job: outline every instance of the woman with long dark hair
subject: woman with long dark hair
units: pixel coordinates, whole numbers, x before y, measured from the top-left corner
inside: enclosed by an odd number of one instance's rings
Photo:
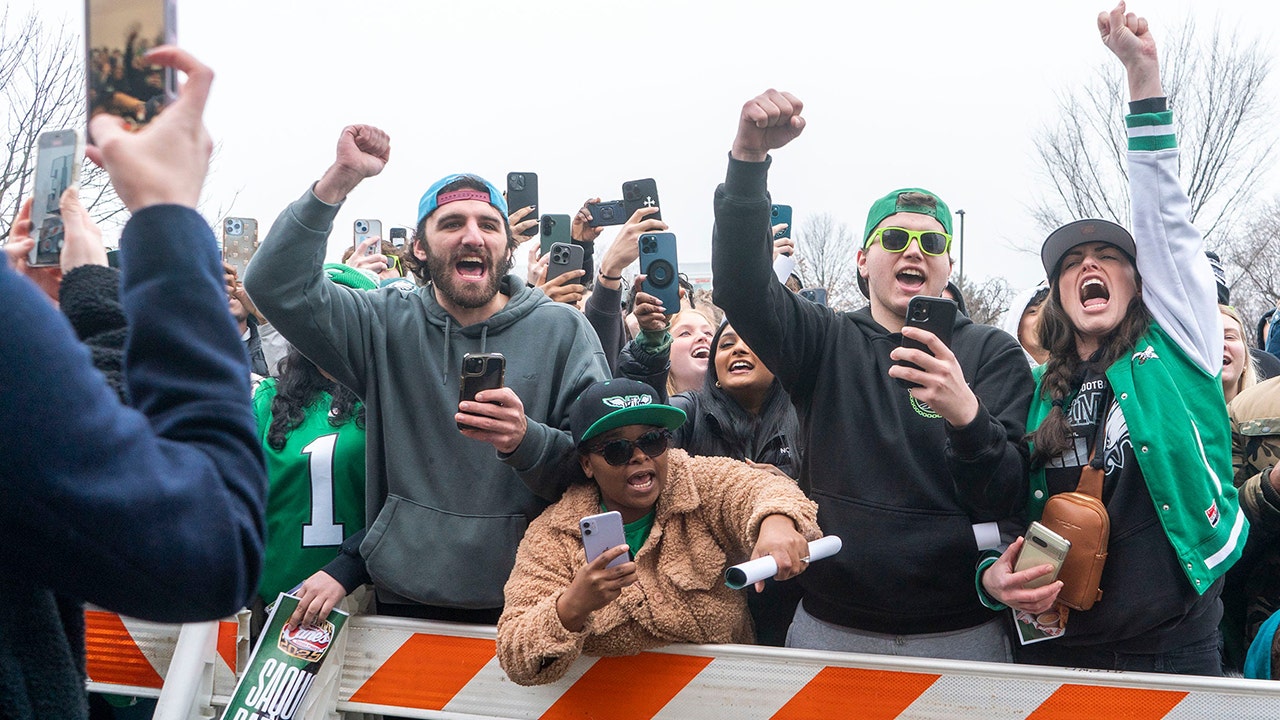
[[[796,413],[779,381],[728,323],[722,323],[712,338],[702,388],[671,395],[669,403],[687,414],[688,420],[673,433],[673,444],[692,455],[730,457],[796,480],[800,475],[799,424]],[[798,583],[767,583],[762,593],[749,593],[748,601],[759,644],[782,646],[801,594]],[[665,384],[661,369],[666,363],[666,352],[649,356],[647,369],[629,358],[640,356],[624,349],[624,361],[619,366],[622,371],[632,369],[659,388]],[[660,322],[642,296],[636,312],[643,324]]]
[[[1040,251],[1051,288],[1040,317],[1039,340],[1050,356],[1037,372],[1038,382],[1028,419],[1033,458],[1027,519],[1038,520],[1049,496],[1076,489],[1086,464],[1104,473],[1101,494],[1110,519],[1109,551],[1099,584],[1104,596],[1087,612],[1055,607],[1062,581],[1034,588],[1026,584],[1051,572],[1048,564],[1012,573],[1023,539],[1016,540],[1002,556],[981,563],[981,586],[993,608],[1001,604],[1041,617],[1067,618],[1058,637],[1021,647],[1020,660],[1029,663],[1120,670],[1220,675],[1219,630],[1223,576],[1242,553],[1248,529],[1232,482],[1230,434],[1220,377],[1223,361],[1223,332],[1215,284],[1199,232],[1189,221],[1189,201],[1178,180],[1178,152],[1160,84],[1155,48],[1146,20],[1124,12],[1124,4],[1098,18],[1103,41],[1124,63],[1130,83],[1129,164],[1134,234],[1106,220],[1080,220],[1056,229]]]
[[[258,598],[265,604],[274,601],[279,592],[295,591],[300,598],[300,609],[314,605],[320,619],[367,578],[350,574],[340,554],[358,552],[358,548],[342,545],[365,527],[365,408],[353,391],[339,383],[292,347],[280,365],[279,377],[262,380],[255,390],[253,402],[268,472],[267,526],[264,568]],[[335,283],[363,291],[375,288],[373,280],[353,268],[331,263],[324,270]]]

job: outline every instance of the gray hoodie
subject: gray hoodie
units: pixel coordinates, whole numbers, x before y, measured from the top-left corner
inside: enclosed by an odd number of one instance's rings
[[[409,291],[395,286],[364,292],[330,283],[321,272],[328,236],[339,207],[322,202],[310,190],[279,215],[245,275],[245,287],[260,310],[307,357],[360,395],[367,406],[367,534],[360,549],[381,601],[476,609],[502,607],[502,589],[527,523],[560,495],[565,487],[554,471],[554,462],[573,446],[567,430],[568,409],[581,390],[610,376],[598,339],[581,313],[526,286],[516,275],[504,278],[501,290],[511,300],[487,321],[462,327],[437,303],[431,287]],[[521,398],[529,422],[525,439],[512,455],[500,457],[490,444],[464,437],[455,426],[462,356],[469,352],[501,352],[506,358],[505,383]]]

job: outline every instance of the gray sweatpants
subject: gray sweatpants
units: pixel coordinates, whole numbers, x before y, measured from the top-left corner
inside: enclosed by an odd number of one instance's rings
[[[867,632],[825,622],[807,614],[802,601],[797,608],[786,638],[786,647],[902,656],[997,662],[1012,662],[1011,648],[1001,618],[996,618],[982,625],[957,631],[923,634],[895,635]]]

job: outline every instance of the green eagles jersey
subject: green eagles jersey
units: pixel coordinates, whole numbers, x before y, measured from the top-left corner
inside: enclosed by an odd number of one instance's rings
[[[268,378],[260,383],[254,395],[254,406],[259,436],[265,455],[269,486],[266,513],[266,536],[265,559],[259,593],[265,602],[273,602],[279,592],[290,590],[335,558],[342,541],[363,528],[365,514],[365,431],[350,420],[337,427],[330,424],[329,415],[332,397],[326,392],[309,408],[303,423],[289,433],[283,450],[277,451],[266,442],[271,419],[271,404],[277,393],[276,379]]]

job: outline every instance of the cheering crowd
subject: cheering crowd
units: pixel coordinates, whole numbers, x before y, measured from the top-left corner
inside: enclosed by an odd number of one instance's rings
[[[1230,306],[1178,179],[1178,151],[1151,30],[1122,4],[1098,17],[1099,35],[1125,69],[1131,100],[1126,125],[1132,216],[1129,227],[1087,217],[1055,229],[1042,244],[1043,281],[1015,300],[1001,330],[964,317],[932,332],[911,321],[912,298],[944,296],[951,270],[952,212],[927,188],[899,188],[870,203],[856,265],[867,308],[839,313],[778,282],[774,259],[792,248],[771,223],[768,168],[806,128],[801,99],[770,89],[742,105],[724,180],[714,194],[713,297],[685,291],[677,308],[624,279],[642,235],[667,230],[655,207],[638,210],[596,258],[590,199],[573,219],[572,240],[586,249],[586,268],[545,280],[546,258],[535,253],[529,278],[510,273],[533,217],[478,175],[446,175],[426,189],[404,249],[370,238],[340,263],[324,263],[333,221],[343,203],[390,162],[391,138],[371,125],[343,128],[331,167],[278,216],[243,275],[220,261],[212,232],[194,210],[212,146],[201,120],[212,72],[178,48],[153,49],[147,59],[188,74],[178,100],[136,134],[105,115],[93,118],[91,159],[104,166],[131,213],[115,271],[73,188],[62,199],[66,237],[60,269],[27,268],[30,217],[19,217],[0,272],[0,295],[19,316],[0,332],[5,447],[0,507],[12,551],[2,558],[11,615],[0,621],[0,715],[71,718],[84,715],[82,602],[165,622],[212,619],[252,606],[257,621],[281,591],[301,598],[292,625],[318,623],[334,609],[497,626],[499,661],[515,683],[538,684],[558,680],[580,654],[622,655],[673,642],[769,644],[799,648],[1153,672],[1270,677],[1280,566],[1274,540],[1280,514],[1280,380],[1267,380],[1245,338],[1248,323]],[[1095,546],[1075,539],[1064,563],[1019,564],[1035,521],[1051,526],[1060,501],[1090,492],[1109,525]],[[620,512],[626,540],[588,561],[580,519],[610,510]],[[725,567],[769,555],[778,573],[744,592],[725,587]],[[502,382],[462,394],[464,360],[501,354]],[[810,565],[808,541],[837,534],[845,551]],[[21,692],[37,675],[54,691]],[[1259,342],[1280,341],[1264,317]],[[1075,572],[1085,552],[1094,575]]]

